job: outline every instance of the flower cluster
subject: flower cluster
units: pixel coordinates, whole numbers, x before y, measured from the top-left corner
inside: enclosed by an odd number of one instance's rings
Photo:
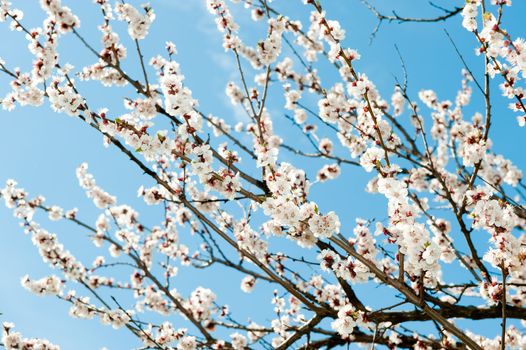
[[[214,293],[209,289],[199,287],[191,293],[190,298],[186,302],[186,307],[192,311],[193,315],[196,320],[209,320],[211,316],[214,304],[216,297]]]
[[[72,13],[71,9],[66,6],[62,6],[61,0],[40,0],[41,7],[47,12],[49,16],[49,20],[55,22],[58,28],[59,32],[64,33],[71,31],[80,26],[80,21],[78,17]]]
[[[226,5],[223,0],[207,0],[207,8],[211,14],[217,15],[216,22],[218,29],[223,32],[223,31],[232,32],[237,32],[238,26],[234,21],[227,6]]]
[[[473,32],[477,30],[477,23],[476,19],[478,14],[478,6],[480,6],[481,0],[467,0],[462,11],[463,22],[462,23],[463,27],[468,30]]]
[[[105,208],[116,204],[116,198],[110,195],[106,192],[96,185],[96,182],[94,178],[91,174],[87,172],[88,166],[85,162],[78,167],[76,172],[79,184],[82,188],[86,190],[87,197],[92,199],[94,203],[97,208]]]
[[[335,233],[339,233],[340,223],[338,216],[334,212],[330,212],[325,215],[320,215],[316,213],[308,220],[308,224],[310,229],[313,233],[315,237],[322,238],[327,238],[331,237]]]
[[[47,340],[43,339],[38,339],[34,338],[30,339],[26,338],[23,338],[21,333],[13,331],[14,324],[6,322],[3,323],[2,343],[6,350],[30,349],[49,350],[60,350],[59,346],[53,344]]]
[[[257,48],[260,61],[265,65],[269,65],[275,61],[279,55],[281,51],[281,39],[282,35],[285,30],[285,23],[286,19],[280,16],[277,20],[273,18],[269,20],[268,38],[258,44]]]
[[[145,14],[141,14],[136,8],[131,5],[127,3],[122,3],[124,4],[117,3],[115,7],[115,11],[120,19],[128,22],[128,32],[132,39],[137,40],[143,39],[148,35],[148,31],[151,25],[155,18],[155,15],[152,8],[148,6],[143,7]]]
[[[526,42],[521,38],[513,39],[509,34],[502,26],[502,11],[504,6],[511,6],[511,1],[504,0],[504,1],[497,0],[491,2],[500,7],[499,14],[495,15],[489,11],[483,14],[483,28],[479,32],[476,19],[478,11],[478,7],[483,3],[479,0],[468,0],[462,11],[463,21],[463,26],[468,30],[475,33],[480,46],[476,53],[485,55],[488,61],[487,74],[493,78],[497,75],[501,75],[504,79],[504,82],[500,84],[503,94],[514,101],[509,107],[513,111],[522,113],[517,118],[519,125],[523,127],[526,123],[526,108],[524,104],[524,88],[517,84],[521,80],[520,73],[522,73],[522,78],[526,77]],[[501,62],[499,58],[503,58],[506,62]]]
[[[64,113],[70,116],[75,116],[79,114],[82,109],[83,111],[84,98],[79,94],[77,92],[71,81],[65,82],[65,77],[55,77],[49,85],[46,90],[52,108],[55,112]]]
[[[184,86],[183,87],[184,75],[181,74],[179,66],[176,62],[172,61],[171,62],[165,61],[163,67],[163,74],[160,80],[161,88],[165,99],[164,102],[167,113],[173,116],[182,116],[185,121],[179,128],[179,135],[184,136],[201,131],[202,123],[202,119],[200,115],[194,111],[194,107],[197,105],[197,101],[193,100],[190,89]]]
[[[362,327],[368,327],[367,321],[363,312],[355,310],[352,304],[348,304],[338,309],[338,318],[332,322],[331,327],[336,331],[344,338],[349,338],[352,334],[355,328]]]
[[[340,174],[341,170],[338,164],[331,164],[329,165],[324,165],[318,172],[316,176],[317,180],[321,182],[323,182],[329,180],[333,180],[337,178]]]
[[[33,293],[37,295],[58,295],[61,291],[63,283],[58,277],[53,275],[43,278],[39,280],[31,280],[27,275],[22,278],[21,282],[22,286]]]
[[[514,274],[522,275],[526,253],[526,249],[522,246],[521,241],[512,234],[512,230],[519,225],[519,219],[514,212],[512,207],[505,203],[493,197],[493,192],[490,188],[484,187],[478,187],[466,192],[467,207],[470,211],[470,215],[473,220],[473,227],[479,229],[483,229],[487,231],[492,235],[490,241],[495,246],[484,255],[484,259],[499,269],[505,269]]]

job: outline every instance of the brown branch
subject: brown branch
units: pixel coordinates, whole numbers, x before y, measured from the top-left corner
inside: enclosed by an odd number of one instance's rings
[[[314,327],[322,321],[324,317],[319,315],[315,315],[314,317],[303,326],[298,329],[295,333],[288,338],[281,344],[274,349],[279,350],[284,350],[288,349],[298,340],[304,335],[311,332]]]
[[[403,23],[409,22],[426,23],[433,23],[443,21],[455,16],[460,13],[463,9],[463,7],[456,7],[450,10],[442,9],[446,14],[434,17],[406,17],[398,15],[395,11],[392,11],[392,15],[386,15],[378,11],[370,2],[366,0],[362,0],[362,3],[377,17],[380,22],[384,21]]]

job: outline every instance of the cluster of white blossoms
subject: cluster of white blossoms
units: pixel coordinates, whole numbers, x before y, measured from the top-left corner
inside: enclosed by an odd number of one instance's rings
[[[345,118],[348,114],[352,108],[352,107],[347,100],[345,95],[343,85],[337,84],[330,90],[325,98],[318,101],[319,113],[320,117],[325,121],[332,124],[337,123],[339,118],[341,117]]]
[[[218,137],[223,135],[230,134],[232,128],[224,119],[210,115],[207,118],[207,125],[213,129],[213,132],[214,136]],[[226,147],[220,147],[222,148],[227,149],[227,145],[228,144],[224,143],[222,144]]]
[[[226,31],[229,32],[237,32],[238,26],[234,21],[232,17],[228,8],[223,0],[206,0],[207,7],[210,13],[217,16],[216,20],[217,28],[222,32]]]
[[[130,321],[130,315],[134,311],[127,311],[119,309],[115,310],[111,310],[103,314],[100,321],[104,324],[111,325],[115,329],[123,327]]]
[[[33,219],[34,213],[36,208],[43,205],[44,198],[40,197],[30,200],[27,199],[27,193],[22,189],[16,187],[16,181],[8,180],[5,187],[0,192],[7,206],[14,209],[14,215],[22,221],[26,232],[31,234],[32,242],[37,248],[44,262],[48,263],[51,267],[61,270],[66,278],[72,280],[77,280],[85,275],[86,270],[83,266],[69,251],[65,250],[62,244],[58,241],[57,236],[41,228]],[[57,277],[52,276],[38,281],[31,281],[28,277],[24,277],[23,282],[25,287],[40,294],[58,294],[60,281]],[[39,287],[43,288],[39,293]]]
[[[318,100],[319,117],[326,123],[334,124],[338,129],[338,138],[343,146],[349,150],[353,158],[361,156],[360,164],[365,165],[367,170],[372,170],[383,155],[384,151],[380,148],[374,146],[367,148],[367,142],[374,138],[377,144],[383,142],[385,147],[393,148],[400,144],[400,139],[393,131],[389,123],[382,118],[383,112],[382,108],[386,108],[386,103],[379,97],[375,87],[365,75],[360,75],[357,79],[347,84],[347,94],[343,84],[337,83]],[[342,68],[340,72],[342,78],[352,80],[350,73]],[[374,106],[369,106],[368,101],[375,101]],[[372,113],[376,118],[371,118]]]
[[[452,141],[458,141],[459,145],[458,154],[461,158],[464,166],[473,166],[482,160],[486,153],[488,147],[487,143],[491,141],[485,139],[480,127],[480,122],[483,117],[479,114],[475,114],[473,118],[473,123],[469,123],[464,121],[459,121],[452,129]]]
[[[83,107],[84,101],[83,97],[77,93],[75,89],[69,82],[65,82],[65,77],[58,77],[52,81],[46,90],[52,109],[56,112],[65,113],[70,116],[77,116]]]
[[[335,273],[339,277],[353,283],[364,283],[374,276],[363,263],[350,256],[344,259],[336,252],[325,248],[317,257],[320,262],[320,266],[322,270]],[[375,241],[366,225],[365,221],[358,219],[357,224],[354,230],[355,238],[350,239],[349,243],[355,247],[357,253],[374,262],[378,253],[375,245]]]
[[[286,30],[290,30],[294,27],[297,28],[298,23],[290,21],[287,17],[281,16],[273,17],[268,19],[268,33],[267,38],[258,42],[255,48],[246,45],[237,34],[239,31],[239,26],[234,20],[230,11],[223,0],[207,0],[207,7],[210,13],[216,15],[216,23],[219,30],[224,33],[223,42],[223,46],[225,50],[234,50],[236,55],[242,56],[249,61],[253,68],[258,69],[271,64],[275,62],[281,52],[282,42],[282,35]],[[258,21],[265,17],[265,11],[260,8],[255,7],[252,13],[256,15],[252,17],[254,21]],[[251,1],[245,3],[249,7],[252,5]]]
[[[477,229],[483,229],[491,234],[490,242],[495,246],[488,250],[484,256],[484,260],[487,261],[497,269],[504,269],[513,276],[523,276],[525,272],[526,250],[521,239],[519,239],[512,234],[512,230],[519,225],[519,219],[510,205],[494,197],[493,190],[487,187],[478,187],[466,192],[466,197],[467,207],[470,211],[470,215],[473,220],[473,227]]]
[[[78,18],[71,15],[71,11],[66,7],[61,7],[60,1],[41,1],[42,7],[49,12],[49,16],[44,23],[43,28],[36,28],[26,33],[26,39],[29,41],[28,48],[35,57],[31,73],[25,73],[21,72],[16,68],[10,85],[12,89],[1,101],[2,109],[10,111],[14,109],[17,102],[22,106],[41,106],[44,101],[44,88],[38,85],[51,77],[53,70],[57,64],[58,54],[56,50],[58,41],[58,36],[60,32],[68,31],[74,26],[78,24]],[[21,30],[20,22],[23,18],[23,13],[19,10],[11,7],[11,3],[6,1],[0,1],[0,22],[11,20],[11,29]],[[5,62],[0,59],[0,67],[4,72],[6,69]],[[55,14],[59,14],[58,18],[54,18]],[[43,36],[44,42],[40,42]]]
[[[28,205],[26,195],[27,197],[27,193],[21,188],[17,187],[18,183],[13,180],[7,180],[5,186],[5,187],[0,190],[1,195],[7,208],[14,209],[14,216],[18,218],[23,219],[31,220],[33,216],[34,212],[34,208]]]
[[[245,98],[243,93],[240,88],[236,85],[236,83],[229,81],[225,89],[225,93],[230,99],[232,104],[234,105],[241,104]]]
[[[62,5],[61,0],[40,0],[41,7],[48,13],[48,20],[55,22],[59,32],[62,33],[66,33],[71,31],[80,26],[80,21],[78,17],[74,15],[69,7]]]
[[[234,350],[241,350],[245,349],[248,344],[247,337],[239,333],[234,333],[230,335],[230,336],[232,340],[232,346]]]
[[[148,347],[161,346],[168,349],[176,349],[173,345],[181,339],[184,338],[187,333],[187,328],[182,328],[176,329],[171,323],[166,321],[159,325],[158,327],[154,328],[150,326],[142,330],[142,332],[145,337],[144,342],[144,346]]]
[[[100,81],[102,85],[107,86],[117,85],[118,86],[124,86],[129,82],[112,66],[116,66],[127,57],[127,49],[120,41],[119,34],[115,32],[109,22],[106,22],[98,27],[102,34],[101,41],[103,47],[98,54],[98,62],[88,66],[83,67],[82,71],[77,74],[81,80],[95,80]],[[112,14],[112,8],[108,3],[104,2],[100,4],[104,14],[105,13]],[[111,15],[108,15],[108,20],[112,18]]]
[[[440,218],[435,220],[429,220],[428,224],[431,230],[434,234],[433,241],[440,247],[441,251],[440,260],[446,263],[450,263],[454,261],[456,257],[454,247],[452,246],[453,240],[449,234],[451,230],[451,225],[449,221]]]
[[[192,311],[193,315],[196,320],[210,320],[213,310],[215,305],[214,304],[216,297],[215,295],[210,289],[199,287],[192,292],[190,298],[186,301],[186,305],[188,309]]]
[[[234,224],[234,234],[237,240],[239,248],[247,251],[254,255],[263,260],[266,253],[268,249],[268,243],[261,239],[259,234],[251,228],[247,222],[244,221]]]
[[[503,288],[502,284],[495,282],[497,281],[492,281],[491,283],[485,282],[480,285],[480,297],[487,301],[487,303],[492,305],[496,305],[502,301],[503,297]],[[510,294],[508,290],[505,296],[506,300],[510,300]]]
[[[488,60],[487,72],[493,79],[496,75],[500,75],[504,80],[500,85],[503,94],[513,101],[509,106],[510,109],[521,114],[516,117],[520,126],[526,125],[526,108],[524,100],[525,95],[523,87],[518,84],[522,79],[526,77],[526,41],[522,38],[513,39],[502,25],[502,10],[503,6],[511,6],[511,1],[502,1],[500,0],[492,1],[492,4],[498,5],[500,9],[498,14],[494,14],[489,11],[483,14],[482,29],[478,29],[477,22],[478,8],[482,4],[481,0],[467,0],[462,12],[463,20],[463,26],[470,31],[475,33],[480,46],[477,50],[478,54],[485,55]]]
[[[106,208],[112,206],[116,204],[116,198],[110,195],[106,192],[96,185],[96,181],[92,174],[88,173],[88,166],[85,162],[78,167],[76,172],[79,184],[86,192],[87,196],[92,199],[94,203],[97,208]]]
[[[339,59],[344,59],[340,55],[341,47],[339,43],[345,38],[345,30],[341,27],[339,22],[334,20],[325,20],[324,13],[320,13],[316,11],[312,11],[310,17],[310,26],[306,36],[317,41],[322,40],[326,41],[330,45],[330,49],[328,53],[328,57],[331,62],[334,62]],[[306,48],[315,51],[305,55],[314,59],[316,51],[321,51],[319,47],[323,48],[322,44],[318,45],[313,45]]]
[[[482,2],[479,0],[467,0],[462,11],[463,22],[462,23],[463,27],[468,30],[473,32],[477,30],[477,24],[478,8]]]
[[[52,276],[45,277],[39,280],[31,280],[27,274],[26,276],[22,277],[21,282],[22,286],[33,293],[37,295],[58,295],[61,291],[63,286],[63,282],[56,276],[52,275]]]
[[[304,171],[296,169],[290,164],[286,163],[281,163],[280,167],[268,175],[266,183],[274,196],[266,199],[263,205],[264,213],[272,219],[264,224],[264,231],[268,234],[275,234],[280,235],[284,233],[283,228],[287,227],[289,237],[293,237],[301,246],[311,246],[317,238],[327,238],[339,232],[340,226],[340,222],[338,217],[334,212],[330,212],[324,215],[319,212],[315,203],[311,202],[307,202],[303,199],[308,192],[310,184],[306,179]]]
[[[434,285],[438,282],[440,269],[438,262],[441,255],[441,249],[432,238],[425,224],[417,222],[420,212],[420,208],[415,204],[411,203],[408,194],[407,184],[399,180],[394,177],[399,170],[395,165],[390,168],[385,168],[379,169],[384,174],[379,174],[375,180],[370,185],[370,190],[376,192],[383,194],[388,200],[389,225],[382,229],[387,236],[389,241],[398,245],[399,253],[404,255],[404,267],[406,272],[414,276],[424,276],[428,275],[427,283]]]
[[[280,17],[276,19],[269,19],[268,34],[268,38],[257,44],[257,50],[260,60],[264,65],[268,65],[272,64],[276,60],[279,55],[281,51],[282,41],[282,35],[285,30],[286,18]]]
[[[17,80],[13,81],[11,84],[13,91],[7,93],[5,97],[0,101],[2,105],[2,110],[12,111],[15,107],[17,103],[22,106],[33,106],[37,107],[42,105],[44,101],[44,91],[38,87],[38,83],[32,79],[29,74],[21,74],[17,76]]]
[[[526,337],[517,326],[512,325],[507,328],[505,333],[506,341],[506,349],[517,350],[523,349],[526,345]],[[502,348],[502,341],[501,336],[497,336],[493,338],[488,338],[471,332],[467,332],[469,336],[477,341],[483,349],[492,350],[498,350]]]
[[[289,329],[292,325],[292,321],[291,316],[295,315],[295,302],[293,298],[289,299],[290,308],[288,309],[286,308],[287,304],[287,300],[285,298],[278,296],[277,292],[278,291],[274,290],[274,296],[272,299],[272,303],[274,306],[274,312],[277,316],[277,318],[273,319],[271,323],[272,328],[273,332],[272,345],[275,349],[284,342],[290,335]]]
[[[368,172],[372,172],[384,159],[385,154],[382,149],[372,146],[374,147],[367,148],[360,158],[360,165]]]
[[[368,328],[369,326],[364,313],[361,311],[357,311],[352,304],[348,304],[343,306],[338,310],[337,319],[331,323],[331,327],[341,335],[344,339],[350,337],[355,329],[356,328]]]
[[[115,11],[120,19],[128,22],[128,32],[131,38],[136,40],[140,40],[145,38],[148,34],[149,29],[151,25],[155,18],[155,15],[152,8],[148,6],[144,6],[143,9],[145,13],[141,14],[137,9],[130,4],[126,3],[117,3],[115,6]]]
[[[406,102],[400,87],[397,86],[394,92],[391,97],[391,104],[394,110],[393,113],[394,116],[398,116],[402,114],[404,110],[405,102]]]
[[[58,41],[56,37],[55,22],[49,22],[45,28],[44,34],[39,30],[36,30],[26,37],[30,42],[29,48],[35,57],[33,64],[32,77],[35,82],[40,82],[44,81],[50,77],[54,68],[58,61],[57,45]],[[39,40],[42,33],[45,37],[45,43],[41,44]]]
[[[3,329],[2,334],[2,343],[3,347],[7,350],[37,349],[40,350],[60,350],[59,346],[53,344],[47,340],[43,339],[38,339],[34,338],[30,339],[26,338],[23,338],[22,334],[13,330],[15,326],[14,323],[4,322],[2,326]]]
[[[257,156],[257,167],[268,167],[272,168],[276,166],[279,152],[279,147],[282,143],[282,139],[273,133],[273,123],[268,112],[264,110],[258,122],[259,126],[254,124],[247,125],[247,131],[251,132],[253,136],[253,147]]]
[[[183,85],[184,77],[180,71],[179,65],[174,61],[168,61],[164,60],[159,64],[162,68],[162,73],[160,79],[161,88],[164,98],[165,111],[172,116],[180,116],[185,120],[178,128],[180,136],[184,138],[201,131],[203,122],[201,117],[194,109],[197,105],[197,101],[192,98],[191,90]]]
[[[195,337],[193,336],[186,336],[182,338],[181,339],[178,343],[177,348],[179,350],[193,350],[197,349],[197,341]]]
[[[298,103],[301,97],[301,90],[290,89],[290,86],[286,85],[284,94],[286,101],[285,108],[294,112],[294,121],[299,125],[303,124],[307,119],[307,115],[306,111],[298,106]],[[277,65],[276,70],[279,74],[284,74],[290,77],[290,71],[286,69],[291,69],[293,66],[287,67],[288,62],[284,61]],[[279,78],[282,80],[285,80],[284,76]]]

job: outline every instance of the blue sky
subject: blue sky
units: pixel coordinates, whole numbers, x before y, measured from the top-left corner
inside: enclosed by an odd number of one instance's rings
[[[100,185],[118,197],[120,203],[128,203],[140,210],[142,220],[156,224],[161,218],[159,209],[146,207],[136,197],[136,190],[142,183],[152,183],[117,150],[103,147],[101,137],[76,119],[44,109],[18,108],[12,112],[0,111],[2,124],[0,142],[0,184],[13,177],[33,195],[45,195],[48,204],[57,204],[67,209],[78,207],[82,218],[93,220],[98,214],[77,184],[75,169],[81,162],[88,162]],[[475,74],[483,70],[482,58],[473,54],[476,43],[472,35],[462,28],[458,16],[444,23],[432,24],[384,24],[371,45],[369,36],[378,22],[358,0],[323,0],[329,18],[337,18],[347,30],[346,45],[359,50],[363,58],[357,63],[358,71],[367,73],[387,100],[392,92],[396,76],[402,78],[400,61],[393,46],[397,44],[408,68],[409,91],[414,98],[420,89],[434,88],[440,98],[453,100],[460,85],[462,64],[444,33],[443,27],[450,32]],[[72,319],[67,315],[68,306],[53,298],[39,298],[24,290],[19,283],[20,277],[27,273],[38,279],[50,273],[40,258],[29,237],[25,236],[8,209],[0,208],[0,262],[3,267],[0,271],[0,321],[13,321],[24,335],[46,337],[66,349],[97,349],[105,345],[109,350],[131,348],[137,343],[125,330],[115,331],[94,320],[89,321]],[[143,47],[146,58],[162,52],[166,40],[174,41],[179,52],[176,57],[186,77],[186,83],[200,103],[201,110],[224,118],[233,125],[241,117],[224,95],[224,87],[229,80],[239,80],[233,56],[221,48],[221,35],[216,31],[213,17],[205,11],[204,0],[152,0],[151,4],[156,12],[157,18]],[[337,210],[345,228],[351,228],[356,218],[386,217],[384,201],[377,197],[364,194],[363,189],[369,177],[360,170],[348,167],[340,180],[320,187],[314,185],[313,196],[324,211]],[[182,268],[176,282],[177,288],[184,292],[204,281],[217,292],[220,302],[228,303],[237,314],[245,318],[255,314],[263,315],[260,322],[271,316],[267,310],[272,296],[266,288],[249,296],[239,293],[239,282],[243,276],[229,274],[223,271],[218,274],[203,272],[196,274]],[[511,159],[522,169],[525,164],[521,134],[514,116],[506,107],[508,101],[500,96],[494,83],[494,123],[490,135],[494,142],[496,151]],[[21,33],[11,32],[4,23],[1,28],[0,55],[10,67],[30,68],[31,60]],[[92,108],[107,107],[116,113],[123,112],[121,98],[132,95],[131,89],[106,89],[95,83],[87,83],[80,86]],[[81,229],[60,222],[44,226],[60,235],[59,239],[75,254],[86,259],[87,265],[96,254]],[[283,99],[280,95],[281,87],[274,83],[269,105],[277,131],[287,142],[305,148],[310,147],[283,117]],[[89,0],[76,1],[63,0],[81,19],[81,31],[91,43],[100,43],[96,26],[102,22],[95,5]],[[62,62],[69,62],[78,67],[95,62],[94,57],[70,34],[58,44]],[[242,6],[230,5],[240,28],[254,28],[242,38],[253,45],[266,31],[262,24],[254,26]],[[432,16],[440,13],[424,1],[400,0],[396,2],[397,13],[409,16]],[[522,36],[524,27],[520,14],[526,12],[526,2],[516,0],[512,11],[505,13],[506,27],[513,36]],[[30,27],[40,25],[44,15],[35,1],[12,1],[25,12],[24,22]],[[273,5],[291,17],[305,19],[309,14],[299,0],[275,0]],[[337,75],[329,66],[321,64],[320,69],[325,86],[336,81]],[[474,88],[474,97],[468,112],[483,111],[482,100]],[[134,52],[130,49],[127,70],[136,76],[138,66]],[[366,287],[358,291],[373,296],[370,306],[377,302],[381,294],[376,288]],[[282,150],[280,159],[303,167],[301,160]],[[305,165],[311,178],[323,162]],[[8,92],[6,77],[0,77],[0,94]],[[390,11],[390,2],[377,0],[378,8]],[[443,1],[437,4],[462,5],[463,1]],[[492,325],[488,323],[483,330],[494,336]],[[130,42],[122,25],[121,39]]]

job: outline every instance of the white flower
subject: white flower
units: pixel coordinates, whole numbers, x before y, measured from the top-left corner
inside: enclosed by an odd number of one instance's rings
[[[191,336],[186,336],[182,338],[181,339],[178,344],[177,347],[178,350],[193,350],[197,349],[197,342],[195,337]]]
[[[316,177],[318,182],[322,182],[335,179],[340,175],[341,171],[340,166],[337,164],[331,164],[329,165],[324,165],[318,172]]]
[[[256,281],[255,277],[249,275],[245,277],[244,277],[242,281],[241,282],[241,288],[243,292],[247,293],[251,293],[255,287]]]
[[[247,345],[247,341],[246,337],[238,333],[233,333],[235,334],[231,334],[230,336],[232,340],[232,346],[234,350],[244,350]]]
[[[110,310],[104,313],[101,317],[101,322],[104,324],[109,324],[115,329],[121,328],[126,325],[131,320],[129,315],[133,313],[133,311],[124,311],[120,309],[116,310]]]
[[[327,215],[323,215],[315,214],[308,222],[310,230],[313,232],[314,236],[322,238],[329,238],[335,233],[339,233],[340,223],[338,216],[334,212],[330,211]]]
[[[367,172],[371,172],[374,168],[378,166],[379,162],[383,159],[384,155],[384,153],[382,149],[375,147],[371,147],[366,150],[364,154],[360,157],[360,164]]]
[[[54,206],[50,207],[48,212],[49,218],[50,220],[55,221],[62,219],[63,215],[63,209],[57,206]]]

